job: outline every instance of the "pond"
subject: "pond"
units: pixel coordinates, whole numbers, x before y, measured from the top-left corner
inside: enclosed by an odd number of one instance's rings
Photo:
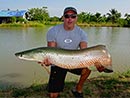
[[[37,62],[32,62],[20,60],[16,58],[14,54],[17,52],[33,48],[44,46],[46,46],[46,33],[50,27],[46,25],[46,27],[32,27],[24,28],[20,27],[14,28],[16,27],[6,28],[0,28],[0,88],[5,88],[13,86],[18,86],[25,87],[30,85],[34,83],[47,83],[49,75],[46,71],[45,68],[41,67]],[[115,72],[120,72],[127,71],[130,67],[130,28],[112,27],[83,27],[83,29],[87,32],[88,36],[88,46],[92,46],[100,44],[106,45],[112,57],[113,63],[113,68]],[[66,80],[67,81],[78,80],[77,76],[74,75],[69,73]],[[95,74],[92,73],[90,77],[91,77]]]

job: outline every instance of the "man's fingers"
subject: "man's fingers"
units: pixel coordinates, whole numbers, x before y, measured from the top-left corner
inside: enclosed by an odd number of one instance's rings
[[[104,67],[102,66],[101,66],[97,68],[99,72],[100,72],[104,71]]]
[[[42,61],[44,62],[38,62],[38,64],[41,64],[43,66],[44,65],[48,66],[52,64],[51,63],[49,59],[45,59],[45,60]]]
[[[100,72],[104,71],[105,67],[104,69],[104,65],[103,67],[100,63],[96,62],[95,65],[98,71]]]

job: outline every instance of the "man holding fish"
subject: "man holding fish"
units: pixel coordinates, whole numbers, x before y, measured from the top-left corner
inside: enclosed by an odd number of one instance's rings
[[[55,47],[65,49],[74,50],[87,48],[87,36],[85,32],[79,27],[76,25],[77,19],[77,10],[75,8],[71,7],[66,7],[63,14],[63,24],[57,25],[49,29],[48,33],[47,34],[47,43],[48,47]],[[51,65],[51,71],[48,86],[48,90],[50,94],[50,98],[57,98],[60,92],[63,91],[64,86],[64,82],[66,75],[68,71],[75,74],[80,75],[80,78],[76,86],[71,90],[73,94],[76,98],[83,98],[83,85],[86,80],[90,74],[92,72],[87,68],[74,69],[70,70],[58,67],[50,63],[49,59],[48,58],[44,60],[42,61],[44,62],[40,62],[40,64],[48,66]],[[99,71],[101,71],[105,68],[102,67],[98,67]]]
[[[99,45],[87,48],[87,35],[81,28],[76,25],[77,19],[77,12],[75,8],[71,7],[67,7],[64,11],[63,16],[63,24],[60,24],[53,27],[48,31],[47,36],[47,43],[48,47],[42,47],[28,50],[16,53],[14,54],[20,59],[32,61],[36,61],[39,62],[42,66],[46,65],[47,66],[51,66],[50,79],[49,77],[48,89],[50,97],[51,98],[56,98],[58,97],[60,92],[63,91],[64,87],[64,82],[67,72],[70,72],[80,76],[80,78],[76,86],[71,90],[73,94],[76,98],[83,98],[83,85],[86,80],[90,74],[91,73],[90,66],[94,65],[100,73],[101,72],[106,72],[108,73],[113,72],[112,67],[112,60],[110,55],[108,51],[107,50],[105,45]]]

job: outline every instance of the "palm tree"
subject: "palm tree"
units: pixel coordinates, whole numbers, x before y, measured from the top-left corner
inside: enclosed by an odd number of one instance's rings
[[[130,14],[127,13],[123,16],[127,17],[124,19],[129,20],[130,20]]]
[[[98,13],[98,12],[94,15],[96,19],[96,22],[100,22],[101,18],[101,13]]]
[[[124,16],[126,21],[126,26],[129,26],[130,28],[130,14],[126,13]]]
[[[107,16],[109,22],[110,20],[112,23],[116,23],[119,19],[121,17],[121,13],[120,13],[116,10],[115,9],[111,9],[110,11],[109,9],[110,13],[107,13],[108,17]]]
[[[89,23],[90,22],[91,14],[90,13],[82,12],[79,14],[78,15],[78,22],[85,23],[85,22]]]

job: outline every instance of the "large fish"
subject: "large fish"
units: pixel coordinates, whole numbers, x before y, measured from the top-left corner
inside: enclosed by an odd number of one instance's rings
[[[49,61],[53,64],[62,68],[69,69],[86,68],[86,67],[89,68],[92,66],[97,66],[95,67],[103,66],[104,70],[102,71],[107,72],[113,72],[112,67],[112,60],[110,55],[107,50],[105,45],[96,45],[98,46],[89,47],[85,49],[79,50],[69,50],[56,48],[50,47],[41,47],[24,51],[16,53],[15,55],[20,59],[32,61],[42,62],[45,59],[49,59]]]

